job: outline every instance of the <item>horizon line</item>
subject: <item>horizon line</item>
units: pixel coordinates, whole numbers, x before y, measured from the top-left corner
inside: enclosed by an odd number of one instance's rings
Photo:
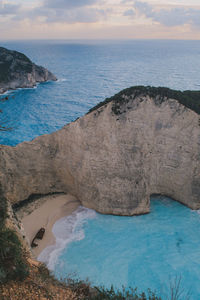
[[[169,38],[99,38],[101,39],[95,38],[23,38],[15,39],[17,38],[1,39],[0,37],[0,42],[19,41],[108,41],[132,41],[160,41],[200,41],[200,37],[199,39],[187,39]]]

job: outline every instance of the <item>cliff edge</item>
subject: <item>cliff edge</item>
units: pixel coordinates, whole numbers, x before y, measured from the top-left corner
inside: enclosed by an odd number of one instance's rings
[[[19,52],[6,49],[7,48],[0,47],[0,94],[6,91],[11,89],[22,88],[28,88],[35,87],[36,83],[43,82],[50,80],[57,80],[53,74],[43,67],[37,65],[32,62],[28,57],[23,54]]]
[[[53,134],[40,136],[32,141],[22,143],[15,147],[0,146],[0,186],[6,198],[12,203],[16,203],[36,194],[46,194],[58,192],[71,193],[85,206],[94,209],[99,212],[109,214],[130,215],[148,213],[150,209],[150,195],[155,194],[160,194],[168,196],[194,209],[200,209],[200,125],[199,120],[200,92],[180,92],[162,88],[140,87],[134,87],[123,91],[97,106],[86,115],[76,121],[69,124]]]

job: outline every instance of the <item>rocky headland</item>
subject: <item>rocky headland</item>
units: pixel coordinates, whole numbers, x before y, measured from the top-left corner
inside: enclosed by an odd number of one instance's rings
[[[200,209],[200,125],[199,121],[200,105],[200,92],[187,91],[183,92],[175,91],[165,88],[139,87],[133,87],[123,91],[99,104],[87,114],[81,118],[65,126],[60,130],[52,134],[40,136],[32,141],[22,143],[15,147],[0,146],[0,185],[2,193],[12,205],[28,199],[34,195],[46,195],[54,193],[60,193],[71,194],[79,200],[82,205],[94,209],[100,213],[124,215],[144,214],[150,212],[150,195],[155,194],[162,194],[170,197],[193,209]]]
[[[6,92],[4,91],[20,88],[30,88],[34,87],[38,83],[43,82],[51,80],[55,81],[57,79],[53,74],[43,67],[37,65],[32,62],[28,57],[23,54],[19,52],[6,49],[7,48],[0,47],[0,94]]]
[[[25,142],[13,147],[0,145],[0,235],[1,239],[0,264],[0,298],[5,299],[21,299],[25,297],[29,299],[96,299],[97,292],[88,285],[83,282],[65,285],[55,280],[44,266],[31,258],[30,244],[31,240],[40,227],[45,227],[47,239],[52,225],[58,217],[72,212],[79,203],[102,213],[124,215],[144,214],[150,212],[150,195],[155,194],[160,194],[168,196],[193,209],[200,209],[200,91],[175,91],[165,88],[158,88],[138,86],[127,89],[97,105],[81,118],[65,126],[60,130],[52,134],[41,136],[30,142]],[[106,299],[105,294],[98,289],[98,299]],[[20,212],[26,215],[16,214],[16,208],[21,206],[24,210]]]

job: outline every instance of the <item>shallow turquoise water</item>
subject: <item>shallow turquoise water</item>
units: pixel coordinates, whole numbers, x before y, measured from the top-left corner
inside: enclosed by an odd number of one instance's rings
[[[151,203],[151,213],[146,215],[130,217],[122,217],[118,216],[102,215],[81,207],[72,216],[61,219],[54,226],[53,231],[57,238],[57,245],[53,247],[49,247],[45,249],[39,258],[47,263],[58,278],[65,278],[69,274],[82,279],[88,278],[95,285],[103,285],[109,288],[111,284],[120,289],[122,285],[128,287],[138,287],[139,290],[145,290],[149,288],[156,290],[166,299],[166,295],[169,290],[170,282],[174,282],[176,278],[181,278],[181,288],[185,293],[190,291],[191,299],[195,300],[200,299],[200,286],[199,282],[200,274],[200,215],[175,201],[162,197],[160,198],[152,198]],[[182,300],[186,298],[179,298]]]

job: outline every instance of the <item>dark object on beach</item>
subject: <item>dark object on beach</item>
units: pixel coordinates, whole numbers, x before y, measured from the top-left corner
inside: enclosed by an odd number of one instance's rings
[[[37,233],[35,237],[35,239],[41,239],[42,241],[45,231],[44,227],[43,229],[42,227]]]
[[[33,248],[38,246],[39,245],[35,243],[34,240],[34,238],[31,244],[32,249]]]
[[[35,243],[35,239],[39,239],[42,240],[45,232],[45,229],[44,228],[40,228],[40,229],[36,234],[33,240],[32,239],[31,247],[33,248],[38,246],[39,245]]]

